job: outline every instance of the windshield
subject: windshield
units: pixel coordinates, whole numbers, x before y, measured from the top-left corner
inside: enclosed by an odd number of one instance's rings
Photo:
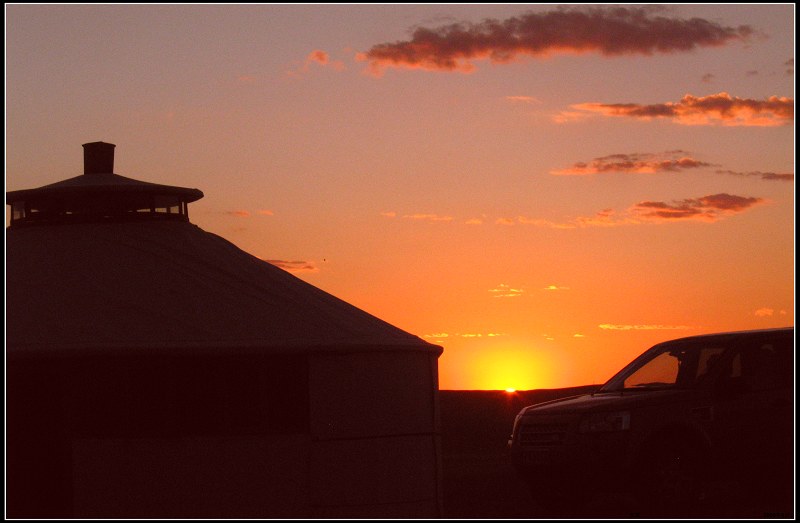
[[[725,347],[719,346],[702,346],[686,344],[677,345],[670,344],[652,348],[634,361],[615,376],[601,388],[599,392],[609,392],[627,390],[654,390],[688,388],[694,387],[702,381],[723,354]]]

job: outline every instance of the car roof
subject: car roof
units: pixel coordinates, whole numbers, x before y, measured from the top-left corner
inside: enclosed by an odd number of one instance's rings
[[[657,344],[656,346],[675,343],[688,343],[696,341],[708,341],[716,339],[721,339],[745,337],[755,337],[763,335],[790,333],[794,333],[794,326],[789,327],[771,328],[710,333],[671,339]]]

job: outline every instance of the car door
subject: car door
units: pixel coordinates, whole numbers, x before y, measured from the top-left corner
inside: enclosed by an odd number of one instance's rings
[[[735,345],[722,375],[717,383],[711,428],[720,465],[727,472],[754,483],[786,476],[791,480],[792,473],[794,437],[793,360],[793,334],[766,333],[760,336],[745,337]]]

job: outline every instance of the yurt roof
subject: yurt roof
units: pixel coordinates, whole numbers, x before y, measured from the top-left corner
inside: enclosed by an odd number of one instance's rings
[[[203,197],[202,191],[196,189],[165,185],[141,181],[112,173],[93,173],[89,175],[84,174],[58,182],[33,189],[26,189],[15,191],[11,191],[6,194],[6,203],[9,204],[13,201],[33,197],[50,197],[75,195],[89,193],[150,193],[185,196],[188,202],[195,201]]]
[[[145,350],[269,350],[274,351],[423,349],[441,352],[441,348],[389,324],[313,286],[275,266],[250,255],[224,239],[187,222],[153,221],[112,223],[81,223],[7,229],[7,346],[9,353],[22,354],[52,349],[63,353],[96,349]]]
[[[142,182],[113,173],[115,144],[94,142],[83,145],[85,174],[38,188],[9,192],[5,201],[12,206],[12,220],[6,232],[6,339],[8,355],[35,354],[47,349],[62,353],[98,350],[246,350],[269,351],[423,349],[440,353],[442,349],[389,324],[240,249],[229,242],[190,223],[185,205],[204,196],[200,190]],[[165,197],[178,198],[166,205],[180,204],[176,211],[156,208],[156,199]]]

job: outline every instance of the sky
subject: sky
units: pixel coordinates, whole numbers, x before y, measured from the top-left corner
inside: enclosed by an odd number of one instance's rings
[[[116,144],[115,173],[143,181],[201,189],[206,197],[188,206],[192,223],[390,323],[444,348],[438,367],[440,389],[539,389],[602,383],[649,346],[673,338],[713,332],[794,325],[794,4],[640,5],[475,4],[361,5],[157,5],[5,4],[6,191],[33,188],[82,174],[83,143],[102,141]]]

